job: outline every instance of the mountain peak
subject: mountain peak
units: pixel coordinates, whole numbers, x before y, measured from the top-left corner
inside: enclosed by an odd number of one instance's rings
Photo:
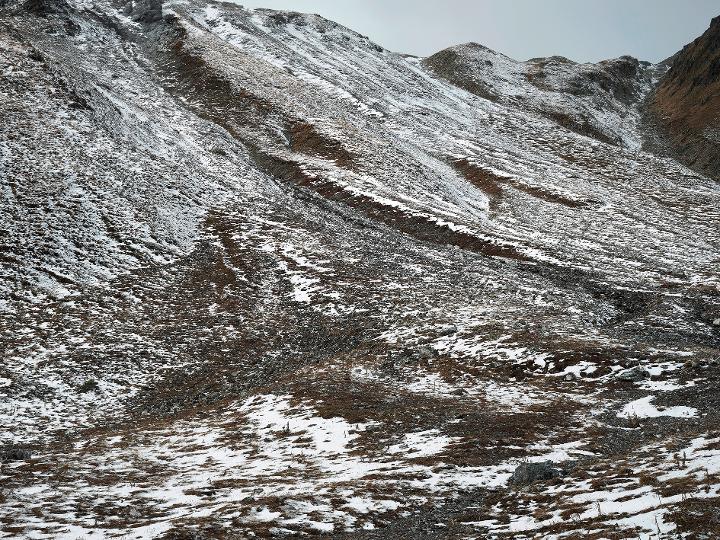
[[[627,126],[638,123],[639,115],[634,108],[647,92],[647,65],[642,65],[637,59],[627,56],[592,64],[580,64],[561,56],[534,58],[524,62],[519,62],[479,44],[472,42],[445,49],[427,58],[422,62],[436,75],[474,94],[497,103],[519,105],[576,132],[605,142],[635,147],[640,145],[639,139]]]

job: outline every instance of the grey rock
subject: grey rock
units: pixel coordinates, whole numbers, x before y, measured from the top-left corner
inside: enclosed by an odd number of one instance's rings
[[[550,461],[533,463],[528,462],[522,463],[517,467],[508,481],[511,486],[520,487],[529,485],[537,481],[546,481],[563,476],[563,471],[555,466],[555,462]]]
[[[426,346],[422,346],[417,349],[417,357],[422,360],[426,360],[434,358],[436,354],[435,350],[430,347]]]
[[[134,21],[149,24],[160,22],[162,19],[162,0],[135,0],[127,3],[125,7],[126,13],[129,9],[129,14]]]
[[[625,370],[615,376],[619,380],[625,381],[636,382],[648,379],[650,377],[650,373],[645,369],[641,367],[636,367],[631,369]]]
[[[457,329],[458,328],[453,325],[449,325],[442,327],[440,331],[440,336],[445,336],[452,335],[457,333]]]
[[[91,379],[84,382],[78,389],[78,393],[99,392],[99,387],[97,381]]]
[[[28,450],[19,448],[11,448],[0,453],[0,462],[13,462],[30,460],[32,457],[32,452]]]

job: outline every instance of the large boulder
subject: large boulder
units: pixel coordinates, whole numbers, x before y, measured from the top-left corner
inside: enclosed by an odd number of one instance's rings
[[[12,448],[0,451],[0,462],[4,463],[9,462],[26,461],[32,459],[32,454],[29,450],[18,448]]]
[[[563,471],[555,466],[555,463],[551,461],[543,462],[523,462],[517,467],[508,482],[511,486],[520,487],[526,486],[538,481],[545,481],[560,477],[564,475]]]
[[[132,18],[135,22],[150,24],[158,22],[162,20],[162,0],[131,0],[125,4],[125,13]]]

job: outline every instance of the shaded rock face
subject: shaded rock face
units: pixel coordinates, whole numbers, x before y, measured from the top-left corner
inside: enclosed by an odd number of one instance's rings
[[[720,17],[716,17],[706,32],[673,57],[670,69],[660,83],[650,106],[650,111],[666,137],[674,155],[686,164],[705,174],[720,178]]]
[[[162,0],[138,0],[128,2],[125,6],[125,13],[131,17],[134,21],[147,24],[158,22],[162,19]]]
[[[58,14],[63,14],[69,12],[69,6],[65,0],[27,0],[23,5],[24,9],[37,15]]]

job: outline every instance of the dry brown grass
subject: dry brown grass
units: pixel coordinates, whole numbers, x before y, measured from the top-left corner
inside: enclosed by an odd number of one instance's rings
[[[508,176],[501,176],[491,171],[477,166],[466,159],[460,159],[452,162],[453,166],[472,184],[488,196],[492,201],[496,201],[504,195],[502,185],[509,186],[528,195],[544,201],[565,206],[571,208],[585,208],[589,203],[568,198],[540,187],[526,184]]]
[[[689,499],[677,504],[668,516],[677,526],[677,533],[685,538],[692,540],[696,540],[714,538],[720,538],[720,498],[717,497],[708,499]]]

